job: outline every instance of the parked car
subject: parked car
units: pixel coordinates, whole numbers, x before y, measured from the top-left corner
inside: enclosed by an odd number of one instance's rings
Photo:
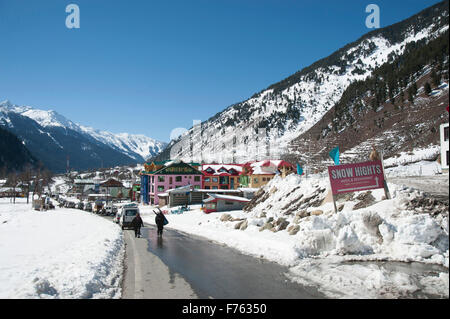
[[[94,204],[93,211],[94,213],[98,214],[102,214],[102,213],[104,209],[104,205],[105,203],[101,200],[96,200]]]
[[[84,208],[84,203],[83,202],[79,202],[77,205],[77,209],[83,210]]]
[[[92,212],[92,204],[89,202],[87,202],[84,206],[84,210],[87,211]]]
[[[120,213],[119,225],[120,225],[122,229],[129,228],[131,228],[131,223],[132,221],[139,212],[139,207],[135,204],[124,204],[119,211]]]
[[[115,216],[117,214],[118,210],[117,206],[116,206],[112,203],[107,203],[109,204],[105,205],[105,215],[110,216]]]
[[[110,202],[108,203],[104,206],[105,211],[105,215],[109,216],[113,215],[112,211],[113,207],[112,203]]]
[[[75,208],[76,206],[76,204],[75,203],[70,201],[66,201],[65,206],[67,208]]]
[[[118,224],[119,224],[121,215],[121,211],[117,211],[113,219],[113,222],[117,223]]]

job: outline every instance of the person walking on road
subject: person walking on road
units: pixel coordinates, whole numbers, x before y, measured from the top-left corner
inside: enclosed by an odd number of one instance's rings
[[[137,213],[135,218],[132,220],[131,225],[133,226],[135,233],[135,237],[139,237],[141,236],[141,232],[140,231],[141,227],[144,227],[144,224],[142,218],[141,218],[139,213]]]
[[[164,222],[167,220],[160,209],[157,210],[160,212],[155,212],[156,216],[155,217],[155,222],[157,226],[157,235],[161,237],[163,232]]]

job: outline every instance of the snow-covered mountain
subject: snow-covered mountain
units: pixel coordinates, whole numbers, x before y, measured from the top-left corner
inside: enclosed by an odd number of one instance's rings
[[[136,134],[120,133],[116,134],[105,131],[96,130],[90,127],[79,126],[80,130],[85,133],[88,134],[97,140],[118,150],[137,160],[141,159],[135,155],[138,154],[142,159],[147,159],[161,152],[167,144],[148,137],[144,135]]]
[[[372,31],[325,58],[256,94],[247,100],[229,107],[199,125],[192,128],[177,140],[172,142],[164,153],[167,157],[198,161],[239,162],[270,157],[278,157],[287,150],[289,142],[312,127],[338,102],[350,84],[367,79],[377,67],[391,60],[393,55],[401,56],[407,44],[424,39],[428,42],[448,30],[448,1],[443,1],[403,21],[388,27]]]
[[[110,132],[97,130],[93,128],[80,125],[73,122],[52,110],[41,110],[26,106],[15,105],[8,101],[0,102],[0,125],[17,135],[32,152],[48,166],[57,171],[62,171],[66,166],[66,157],[70,156],[71,164],[80,169],[99,167],[102,165],[109,166],[140,163],[157,154],[165,147],[166,143],[158,141],[143,135],[136,135],[125,133],[114,134]],[[58,164],[50,163],[57,157]],[[76,163],[78,157],[82,162]],[[56,154],[56,149],[60,154]]]

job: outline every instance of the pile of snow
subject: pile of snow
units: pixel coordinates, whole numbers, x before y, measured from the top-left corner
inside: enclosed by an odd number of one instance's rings
[[[434,161],[423,161],[425,160],[409,164],[396,166],[385,169],[385,174],[389,177],[412,176],[432,176],[437,175],[442,173],[442,167],[438,162]]]
[[[407,205],[412,199],[422,196],[422,192],[407,187],[389,184],[392,200],[382,200],[384,192],[381,188],[370,193],[360,192],[338,201],[339,213],[335,214],[332,201],[326,200],[329,188],[329,179],[315,176],[306,179],[293,174],[284,178],[276,177],[263,188],[264,193],[256,196],[260,200],[249,212],[241,211],[225,212],[231,216],[225,219],[225,213],[204,214],[198,206],[193,206],[191,211],[178,215],[167,215],[169,222],[168,227],[194,234],[228,245],[253,256],[263,258],[291,267],[290,278],[303,284],[320,285],[323,292],[332,297],[352,298],[356,297],[369,298],[398,297],[419,290],[425,291],[448,298],[448,268],[449,260],[448,213],[435,216],[406,209]],[[419,279],[399,273],[390,273],[378,264],[367,266],[360,265],[365,262],[379,263],[384,261],[415,262],[437,265],[441,270],[438,275],[430,274]],[[155,224],[152,206],[140,206],[145,223]],[[362,291],[358,280],[368,286]],[[344,264],[349,261],[357,261],[358,265]],[[368,198],[372,199],[365,205],[360,204]],[[393,293],[392,281],[397,289]],[[419,286],[417,279],[425,286]],[[354,209],[358,205],[365,208]],[[343,289],[331,289],[338,286]]]
[[[427,147],[419,149],[414,149],[414,152],[403,152],[394,157],[384,159],[384,164],[386,168],[394,166],[399,166],[418,162],[423,161],[432,161],[437,158],[441,151],[440,145],[431,145]]]
[[[31,210],[30,205],[23,203],[13,205],[6,199],[0,199],[0,298],[121,298],[121,292],[120,283],[123,271],[124,245],[123,237],[120,227],[113,223],[98,216],[74,209],[60,209],[42,212]]]

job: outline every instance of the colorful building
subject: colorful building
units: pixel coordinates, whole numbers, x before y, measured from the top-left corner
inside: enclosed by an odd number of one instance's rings
[[[99,193],[102,194],[109,195],[113,198],[115,198],[124,199],[129,197],[129,193],[130,189],[124,186],[122,182],[119,181],[112,178],[110,178],[110,179],[102,183],[100,183],[99,188]]]
[[[440,125],[440,132],[441,152],[441,166],[443,170],[448,170],[449,168],[449,123],[445,123]]]
[[[240,187],[258,188],[265,185],[277,175],[284,177],[294,172],[294,166],[286,161],[280,160],[266,160],[262,161],[257,161],[247,162],[243,167],[239,182]]]
[[[140,197],[140,187],[141,187],[140,183],[133,183],[131,191],[131,201],[139,201]]]
[[[195,189],[200,189],[202,186],[202,173],[195,167],[200,167],[200,164],[196,163],[185,163],[178,160],[173,161],[155,162],[148,164],[144,164],[145,169],[141,174],[141,199],[143,204],[159,205],[159,194],[164,194],[165,196],[167,190],[177,188],[184,186],[190,185]],[[155,171],[147,171],[147,169],[155,169]]]
[[[203,182],[203,189],[237,189],[239,186],[239,177],[242,172],[242,165],[236,164],[202,164]]]
[[[251,200],[246,198],[234,196],[227,195],[213,194],[208,194],[210,197],[204,200],[204,204],[203,211],[206,213],[228,211],[237,210],[241,210]]]

